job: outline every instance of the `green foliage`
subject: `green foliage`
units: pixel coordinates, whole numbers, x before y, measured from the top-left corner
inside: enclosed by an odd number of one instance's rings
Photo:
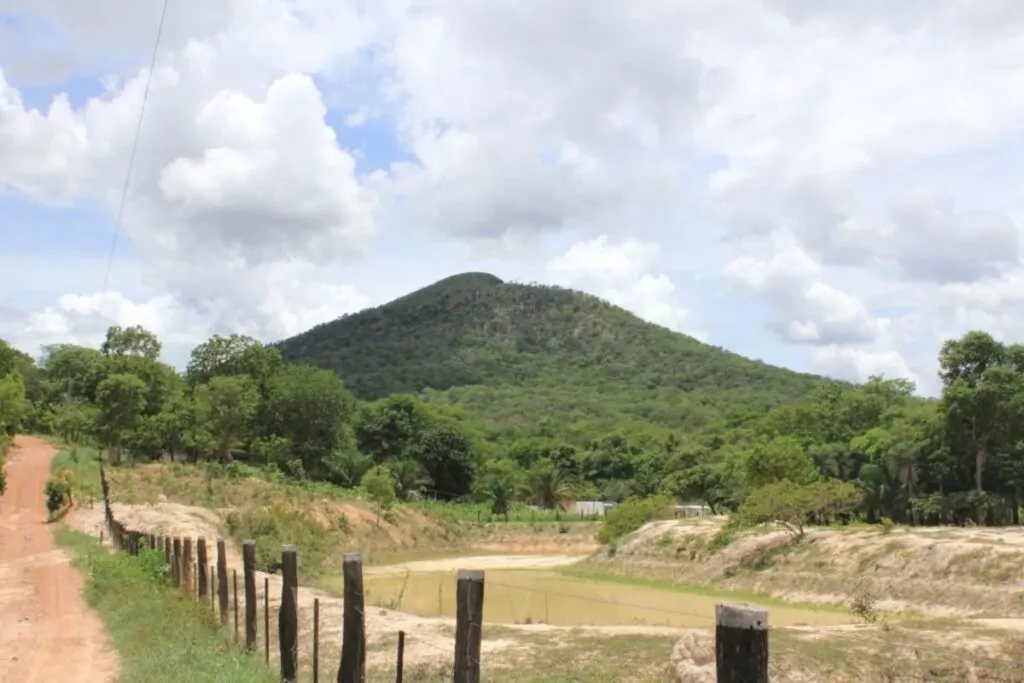
[[[598,542],[605,544],[612,544],[622,537],[638,529],[648,522],[661,518],[671,516],[670,501],[666,496],[656,496],[648,498],[631,498],[609,510],[603,520],[597,535]]]
[[[86,576],[85,597],[102,619],[119,658],[118,680],[122,683],[169,683],[186,680],[214,683],[271,683],[277,679],[260,659],[231,646],[208,605],[191,600],[169,585],[165,577],[162,554],[145,550],[139,558],[123,554],[106,552],[87,536],[60,530],[58,537],[59,544],[74,549],[76,556],[75,564]]]
[[[504,459],[486,463],[476,481],[476,496],[488,502],[492,514],[502,515],[507,522],[509,512],[517,496],[521,490],[523,482],[521,472],[516,463],[510,460]]]
[[[98,456],[96,451],[90,448],[80,447],[72,447],[68,450],[60,450],[51,463],[51,471],[54,477],[62,478],[70,487],[69,495],[72,490],[79,501],[87,503],[98,501],[102,499]]]
[[[260,398],[257,383],[245,376],[216,376],[207,383],[199,386],[195,393],[195,408],[197,421],[204,426],[213,441],[217,455],[223,460],[229,458],[232,449],[240,445],[245,437],[250,434],[253,420],[259,407]]]
[[[377,506],[378,522],[382,511],[390,510],[397,500],[395,476],[387,465],[381,464],[373,467],[365,473],[361,481],[362,488],[367,491],[370,498]]]
[[[394,498],[424,505],[475,499],[467,514],[514,518],[528,501],[559,518],[571,500],[598,499],[618,502],[662,495],[708,505],[716,513],[740,511],[747,521],[781,510],[787,520],[818,521],[834,513],[814,502],[826,494],[856,498],[856,506],[839,517],[897,524],[1017,523],[1024,498],[1024,348],[975,331],[943,345],[939,358],[944,387],[940,402],[917,399],[908,380],[876,377],[859,387],[767,366],[645,322],[595,297],[560,288],[509,284],[480,273],[451,277],[388,304],[336,320],[269,348],[244,335],[216,336],[195,348],[184,378],[159,360],[160,341],[144,328],[111,328],[100,351],[66,344],[46,347],[38,366],[20,352],[0,343],[0,439],[27,425],[57,433],[71,443],[109,448],[111,463],[166,458],[195,461],[239,457],[274,477],[286,476],[310,486],[353,488],[384,465]]]
[[[44,490],[44,494],[46,499],[46,506],[51,518],[55,517],[71,504],[72,498],[72,481],[68,471],[62,471],[57,473],[46,482]]]
[[[768,523],[779,523],[796,538],[803,537],[805,525],[812,521],[827,524],[855,509],[861,500],[855,487],[851,483],[832,480],[801,485],[785,479],[764,485],[752,491],[734,515],[730,519],[730,525],[734,528],[743,528]]]
[[[96,399],[99,410],[98,426],[102,433],[106,444],[111,448],[111,464],[117,464],[121,458],[122,442],[126,432],[138,423],[145,407],[147,388],[143,380],[134,374],[116,373],[108,376],[99,383],[96,392]]]
[[[272,573],[281,570],[281,545],[294,544],[298,548],[299,568],[303,576],[312,577],[322,572],[335,541],[317,521],[299,509],[280,505],[267,508],[247,509],[230,512],[226,519],[229,534],[240,543],[248,539],[256,540],[256,560],[258,569]]]
[[[662,434],[667,429],[701,431],[744,420],[805,394],[820,378],[782,370],[725,351],[644,321],[624,310],[592,296],[563,288],[504,283],[490,274],[466,274],[449,278],[394,301],[320,326],[278,344],[285,360],[307,362],[336,371],[359,398],[371,401],[388,395],[427,392],[430,402],[459,406],[484,418],[488,429],[510,437],[540,435],[554,428],[578,446],[619,427]]]
[[[26,396],[25,386],[20,374],[13,371],[5,376],[0,377],[0,432],[11,436],[18,431],[24,418],[28,415],[31,409],[31,405]]]

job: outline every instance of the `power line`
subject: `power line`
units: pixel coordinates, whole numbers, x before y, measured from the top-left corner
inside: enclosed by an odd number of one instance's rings
[[[130,153],[127,169],[115,222],[114,230],[104,276],[101,292],[106,294],[113,261],[122,227],[122,220],[144,120],[149,94],[162,36],[169,3],[169,0],[163,0],[161,12],[148,72],[146,80],[133,142]]]

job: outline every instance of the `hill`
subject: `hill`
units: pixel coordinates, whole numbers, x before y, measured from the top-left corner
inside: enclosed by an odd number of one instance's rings
[[[823,378],[794,372],[749,359],[642,320],[627,311],[591,295],[559,287],[507,283],[484,272],[452,276],[386,304],[337,319],[276,344],[285,360],[309,363],[338,373],[357,397],[368,401],[396,393],[423,393],[432,401],[460,405],[504,431],[530,430],[539,423],[556,421],[580,439],[595,437],[594,430],[636,426],[700,431],[713,425],[733,424],[803,396]]]

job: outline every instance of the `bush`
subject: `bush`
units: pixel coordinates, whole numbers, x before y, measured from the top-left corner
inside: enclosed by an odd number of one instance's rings
[[[279,571],[281,564],[281,545],[293,544],[297,547],[299,568],[304,577],[313,577],[321,572],[329,555],[332,545],[327,529],[300,510],[277,505],[269,508],[246,509],[229,513],[226,520],[229,532],[236,541],[256,540],[256,564],[258,569],[272,573]]]
[[[664,518],[670,515],[670,500],[664,496],[656,496],[648,498],[631,498],[608,511],[603,520],[596,539],[603,544],[608,544],[638,529],[646,523],[655,519]]]
[[[44,493],[46,497],[46,505],[51,518],[55,517],[69,505],[71,500],[71,485],[65,476],[57,475],[48,480],[45,486]]]

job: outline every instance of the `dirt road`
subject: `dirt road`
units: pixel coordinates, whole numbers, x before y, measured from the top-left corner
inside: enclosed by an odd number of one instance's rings
[[[7,460],[7,493],[0,498],[0,682],[37,683],[64,681],[71,683],[103,683],[114,680],[117,668],[116,656],[110,649],[101,621],[87,607],[82,596],[83,577],[69,565],[69,556],[55,545],[52,528],[46,524],[44,490],[55,450],[43,440],[18,436]]]

